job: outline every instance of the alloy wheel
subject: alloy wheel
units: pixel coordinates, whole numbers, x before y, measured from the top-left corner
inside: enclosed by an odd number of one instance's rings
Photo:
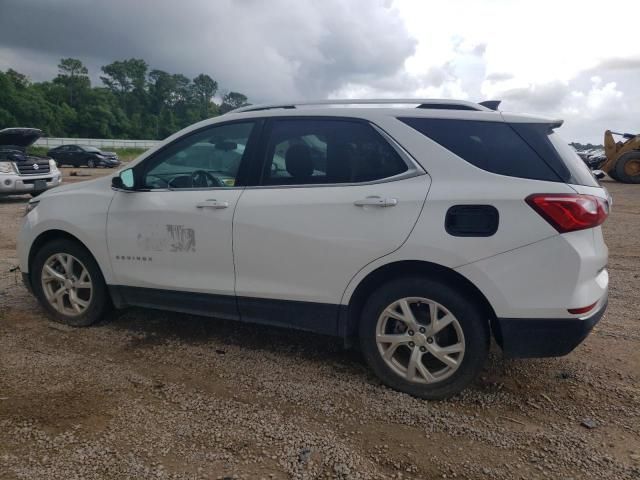
[[[91,277],[87,269],[82,262],[72,255],[67,253],[57,253],[50,256],[44,264],[41,273],[41,282],[44,295],[51,306],[61,314],[69,316],[77,316],[83,314],[90,305],[93,294],[93,285]]]
[[[384,361],[397,375],[410,382],[428,384],[439,382],[453,375],[461,365],[465,352],[465,338],[459,321],[451,312],[438,302],[422,297],[407,297],[396,301],[385,308],[379,317],[376,327],[376,341],[379,353]]]

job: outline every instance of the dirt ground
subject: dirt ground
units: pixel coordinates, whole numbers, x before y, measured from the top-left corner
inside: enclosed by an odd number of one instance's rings
[[[8,269],[16,264],[15,237],[27,197],[0,199],[0,479],[143,478],[299,478],[640,479],[640,234],[640,187],[605,181],[614,198],[613,213],[604,227],[610,254],[610,307],[589,338],[571,354],[563,358],[536,360],[508,360],[496,348],[479,382],[459,396],[444,402],[421,401],[383,387],[365,366],[357,352],[345,352],[335,340],[302,333],[148,310],[134,309],[115,313],[109,321],[92,328],[73,329],[48,321],[38,305]],[[106,172],[77,169],[94,175]],[[64,181],[87,179],[67,176]]]

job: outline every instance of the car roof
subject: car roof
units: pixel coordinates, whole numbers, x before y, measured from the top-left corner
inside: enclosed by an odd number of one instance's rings
[[[417,117],[502,122],[519,123],[541,123],[557,127],[562,124],[562,120],[544,117],[504,112],[492,109],[482,105],[464,100],[428,99],[371,99],[359,100],[350,99],[346,100],[326,100],[254,105],[233,110],[222,115],[203,120],[174,133],[138,157],[136,163],[142,161],[167,144],[193,131],[218,124],[249,119],[280,117],[340,117],[365,120],[374,124],[383,117],[399,118],[404,117]]]

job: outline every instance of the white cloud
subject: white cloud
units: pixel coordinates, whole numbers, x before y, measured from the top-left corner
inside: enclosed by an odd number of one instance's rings
[[[75,56],[87,63],[97,81],[99,66],[127,57],[143,57],[154,67],[193,76],[202,72],[212,75],[222,86],[243,91],[254,101],[271,101],[306,97],[433,97],[504,100],[503,109],[565,118],[565,136],[581,141],[599,141],[605,128],[633,130],[640,116],[640,48],[634,28],[620,28],[612,35],[602,26],[603,16],[637,11],[636,0],[610,0],[605,11],[599,3],[570,0],[454,0],[433,3],[422,0],[234,0],[192,0],[185,9],[168,0],[109,1],[63,0],[0,0],[0,70],[12,67],[39,80],[50,78],[60,57]]]

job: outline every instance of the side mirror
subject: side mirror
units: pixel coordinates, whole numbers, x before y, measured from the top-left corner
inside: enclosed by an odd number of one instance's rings
[[[593,170],[592,172],[596,179],[600,180],[604,178],[605,177],[605,173],[601,170]]]
[[[120,172],[118,176],[112,178],[112,188],[120,190],[134,190],[135,184],[133,169],[129,168]]]

